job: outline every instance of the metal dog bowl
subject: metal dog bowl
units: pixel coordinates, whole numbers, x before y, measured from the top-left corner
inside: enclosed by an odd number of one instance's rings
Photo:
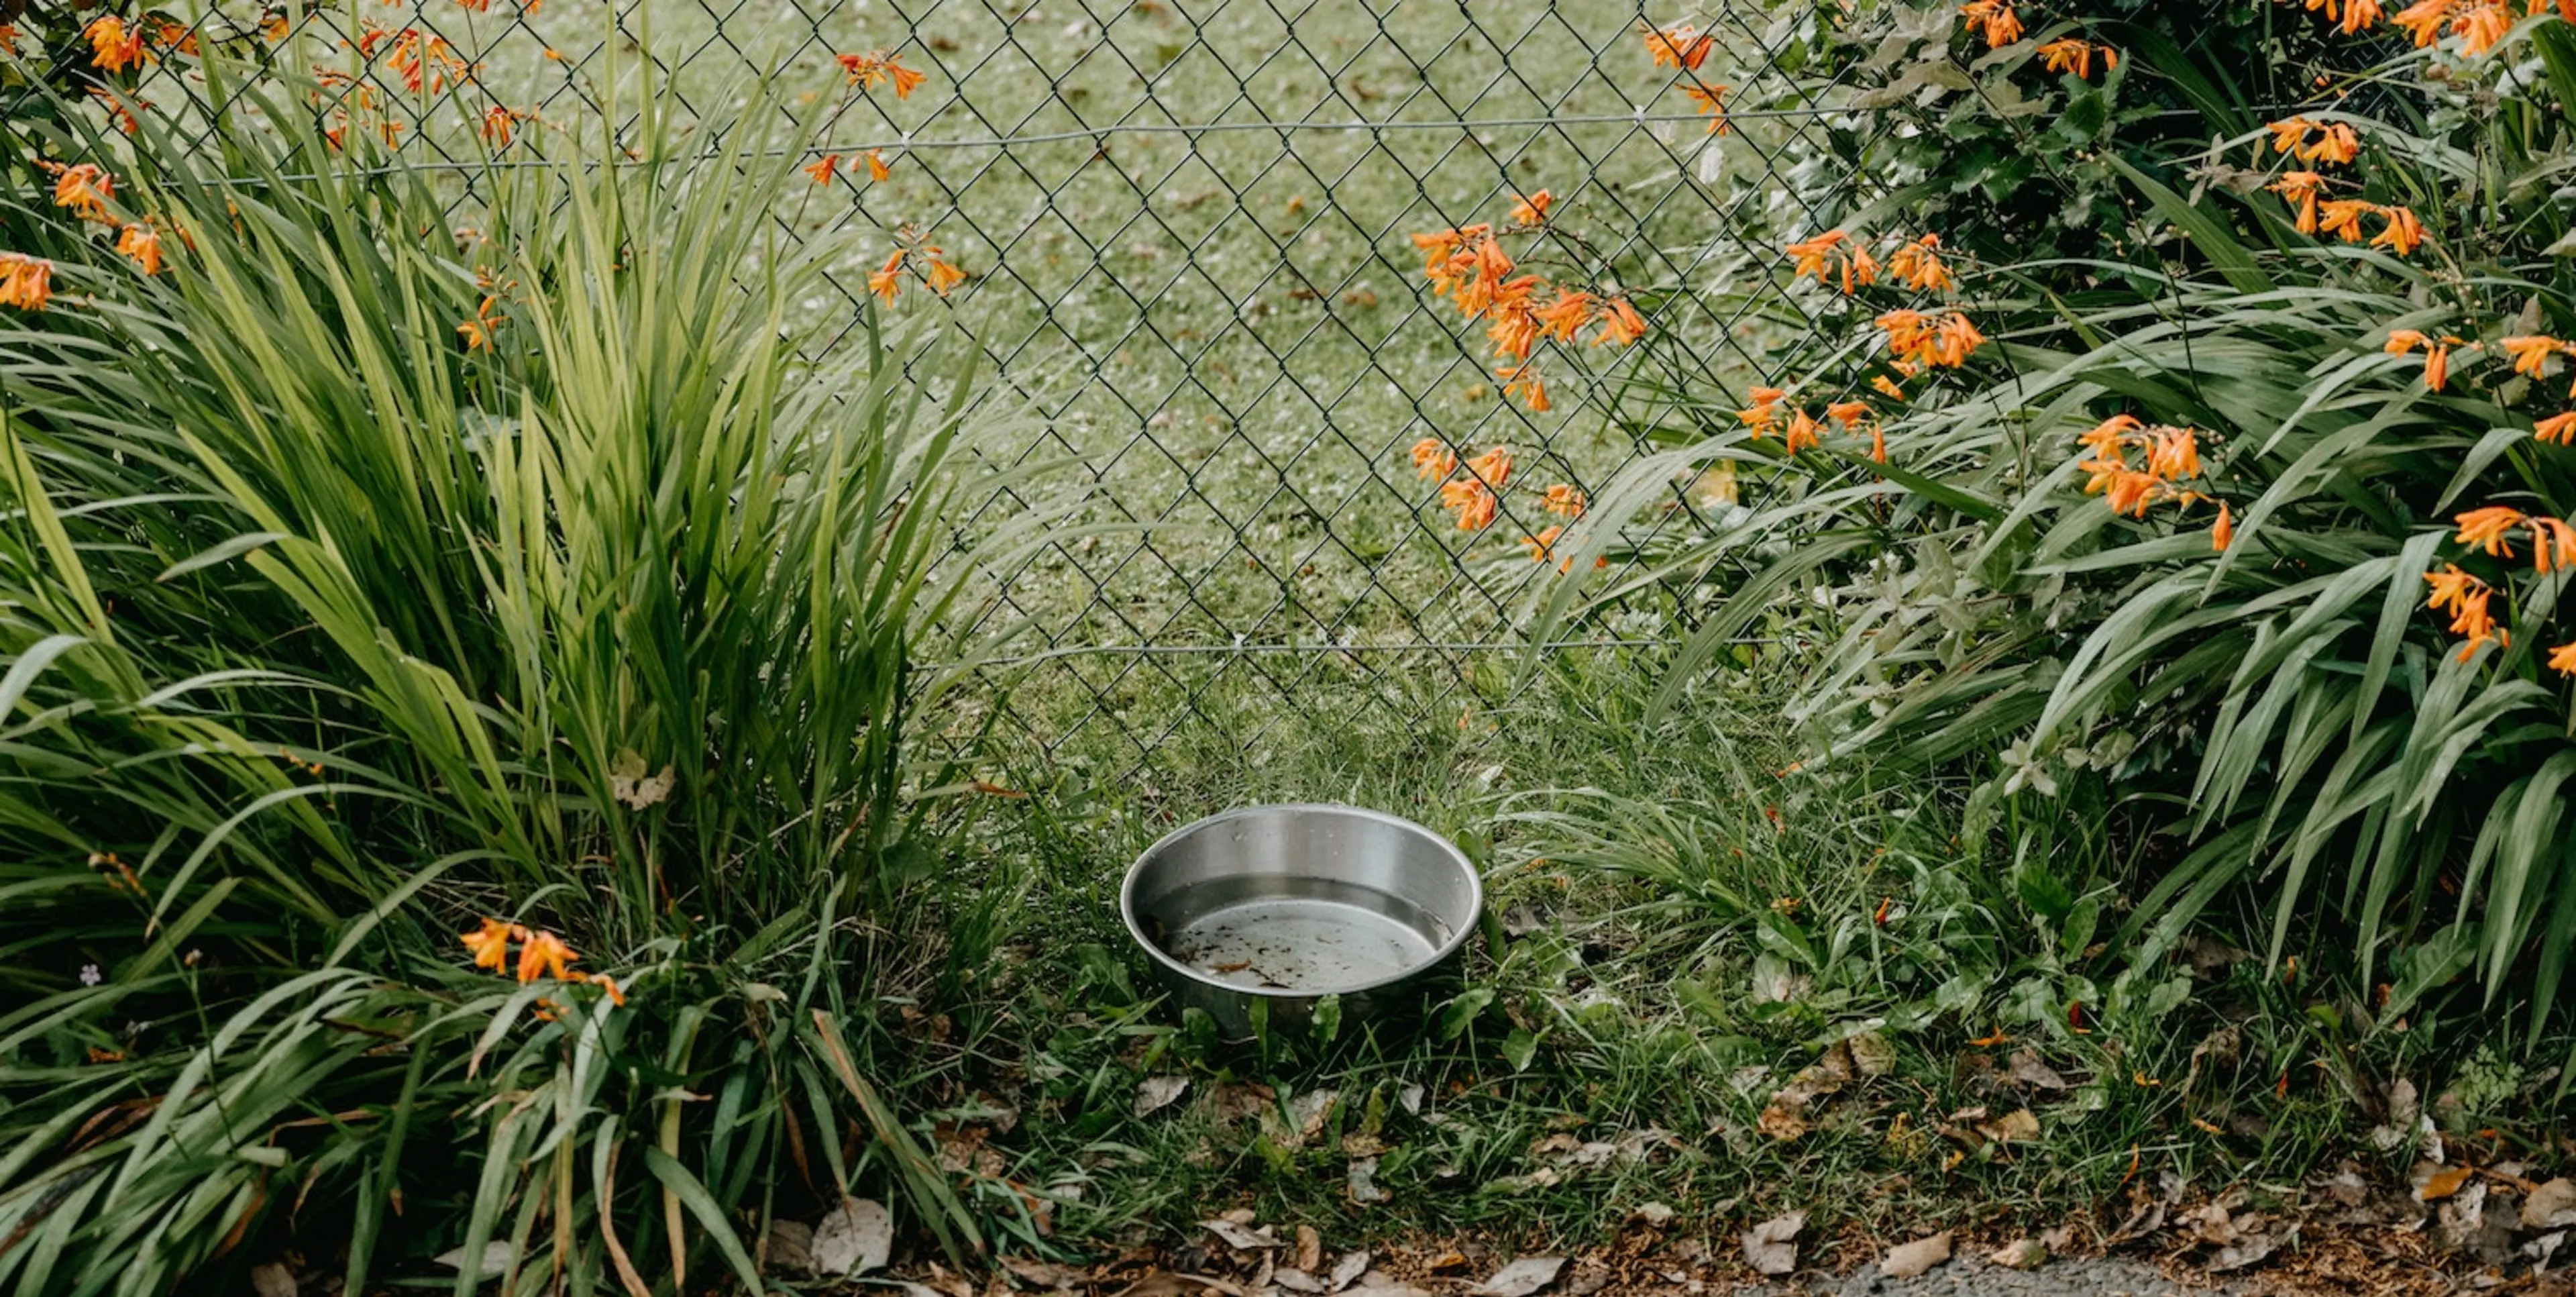
[[[1463,853],[1441,836],[1400,817],[1350,806],[1301,804],[1247,807],[1200,820],[1167,835],[1143,853],[1127,872],[1120,895],[1122,918],[1180,1007],[1204,1008],[1230,1038],[1249,1037],[1262,1017],[1271,1028],[1304,1027],[1321,998],[1338,994],[1347,1014],[1395,1009],[1456,955],[1474,928],[1482,900],[1481,878]]]

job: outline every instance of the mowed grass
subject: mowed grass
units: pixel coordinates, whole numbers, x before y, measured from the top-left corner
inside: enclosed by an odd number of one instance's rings
[[[1462,9],[1371,0],[1272,3],[800,4],[793,0],[660,0],[620,6],[557,0],[531,12],[423,6],[414,20],[448,39],[498,98],[560,124],[605,108],[643,56],[702,107],[734,91],[744,69],[775,64],[823,123],[824,152],[880,151],[893,176],[814,187],[781,215],[801,235],[855,222],[876,232],[805,308],[857,326],[865,276],[903,232],[936,244],[975,278],[944,304],[914,285],[892,312],[949,311],[984,337],[1007,390],[1039,412],[1039,435],[986,452],[997,467],[1053,461],[1084,500],[1053,544],[985,590],[953,629],[1047,661],[990,676],[1007,713],[997,731],[1046,758],[1161,779],[1172,766],[1155,755],[1192,727],[1231,737],[1249,755],[1314,715],[1362,726],[1389,710],[1455,719],[1459,679],[1483,653],[1454,645],[1509,644],[1538,568],[1516,542],[1552,520],[1521,496],[1486,533],[1459,534],[1404,456],[1420,437],[1516,450],[1521,481],[1600,487],[1669,408],[1631,376],[1709,383],[1740,358],[1696,288],[1723,263],[1724,210],[1744,202],[1776,155],[1760,127],[1713,148],[1698,121],[1636,119],[1689,111],[1636,39],[1634,13],[1520,1]],[[1427,292],[1411,233],[1505,218],[1515,194],[1547,188],[1571,241],[1532,258],[1551,277],[1638,293],[1657,335],[1634,354],[1576,348],[1543,358],[1555,402],[1543,415],[1502,398],[1481,330]],[[848,91],[833,55],[884,50],[929,77],[910,97]],[[1648,595],[1583,635],[1647,640],[1666,633],[1672,608]],[[1002,492],[958,522],[959,543],[972,546],[1030,503],[1025,490]],[[361,3],[330,24],[396,23],[407,10]],[[470,116],[421,123],[422,138],[470,134]],[[950,717],[952,734],[983,733],[989,713]]]
[[[890,314],[945,313],[983,336],[1004,392],[1036,412],[1030,436],[982,450],[995,469],[1052,465],[1040,482],[991,492],[955,521],[958,545],[979,545],[1044,497],[1078,496],[1050,544],[972,593],[932,657],[1002,654],[981,707],[939,721],[952,740],[988,734],[1109,778],[1165,778],[1161,749],[1200,727],[1252,754],[1312,716],[1337,726],[1455,718],[1485,646],[1515,644],[1540,567],[1518,541],[1555,521],[1518,493],[1486,532],[1459,533],[1404,454],[1425,435],[1470,450],[1510,445],[1523,483],[1569,482],[1594,493],[1639,452],[1641,431],[1691,432],[1670,391],[1737,389],[1758,378],[1746,332],[1769,328],[1771,238],[1744,234],[1837,189],[1816,167],[1801,120],[1751,117],[1713,138],[1637,38],[1635,12],[1515,1],[1463,9],[1372,0],[821,4],[806,0],[558,0],[532,7],[356,1],[313,13],[282,58],[345,70],[368,29],[415,28],[453,48],[455,86],[406,88],[381,55],[371,75],[404,150],[459,160],[459,224],[468,226],[486,108],[534,114],[514,129],[542,134],[630,118],[647,77],[709,113],[768,68],[793,89],[829,154],[879,153],[893,174],[871,183],[863,170],[795,195],[779,215],[783,235],[869,230],[804,307],[859,346],[866,276],[899,241],[932,242],[974,277],[946,302],[912,284]],[[1484,330],[1429,293],[1411,234],[1507,217],[1515,194],[1550,190],[1557,238],[1515,244],[1551,280],[1630,293],[1654,327],[1638,349],[1556,348],[1541,354],[1554,408],[1542,414],[1501,396]],[[1702,75],[1757,100],[1763,49],[1787,35],[1751,5],[1716,17],[1724,39]],[[1651,641],[1672,633],[1673,596],[1645,587],[1570,632],[1579,638]],[[834,55],[884,51],[927,77],[910,96],[848,87]],[[1629,539],[1645,544],[1686,523],[1686,507],[1638,518]],[[1630,576],[1623,550],[1611,570],[1582,578],[1606,589]],[[184,106],[194,91],[146,83],[144,95]]]

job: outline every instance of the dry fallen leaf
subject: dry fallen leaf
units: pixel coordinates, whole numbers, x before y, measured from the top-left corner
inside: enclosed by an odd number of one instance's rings
[[[1858,1074],[1866,1079],[1886,1076],[1893,1071],[1896,1063],[1895,1046],[1884,1036],[1872,1030],[1852,1037],[1845,1043]]]
[[[1379,1159],[1374,1156],[1352,1158],[1346,1169],[1346,1191],[1353,1202],[1363,1204],[1371,1204],[1387,1201],[1391,1195],[1374,1184],[1373,1178]]]
[[[2022,1238],[2009,1243],[1989,1254],[1988,1259],[1991,1264],[2019,1271],[2033,1270],[2046,1263],[2049,1253],[2048,1247],[2038,1239]]]
[[[1268,1275],[1269,1285],[1292,1292],[1319,1295],[1327,1293],[1328,1289],[1324,1282],[1302,1267],[1289,1266],[1276,1268]]]
[[[2166,1220],[2166,1208],[2162,1202],[2150,1202],[2136,1208],[2122,1224],[2103,1240],[2103,1246],[2107,1251],[2147,1237],[2164,1227]]]
[[[809,1272],[813,1269],[811,1249],[814,1233],[813,1227],[800,1221],[773,1220],[769,1228],[762,1254],[765,1271]]]
[[[2576,1223],[2576,1180],[2560,1177],[2541,1184],[2525,1199],[2521,1207],[2521,1222],[2526,1229],[2539,1230],[2553,1229]]]
[[[1806,1134],[1809,1128],[1803,1115],[1776,1101],[1763,1109],[1757,1120],[1757,1129],[1766,1136],[1782,1142],[1794,1141]]]
[[[1000,1264],[1013,1275],[1035,1287],[1054,1289],[1081,1289],[1089,1278],[1084,1270],[1023,1256],[1004,1256]]]
[[[1217,1236],[1229,1246],[1238,1250],[1249,1251],[1279,1247],[1282,1243],[1265,1231],[1257,1231],[1246,1225],[1230,1220],[1220,1218],[1201,1221],[1201,1226]]]
[[[2028,1142],[2037,1139],[2041,1133],[2037,1117],[2029,1109],[2019,1109],[1993,1120],[1975,1123],[1975,1131],[1998,1143]]]
[[[1518,1258],[1499,1270],[1474,1291],[1474,1297],[1528,1297],[1553,1283],[1565,1264],[1565,1258],[1552,1256]]]
[[[2008,1074],[2015,1083],[2034,1089],[2061,1092],[2070,1088],[2070,1084],[2062,1075],[2042,1061],[2033,1049],[2020,1049],[2011,1055],[2007,1065]]]
[[[1918,1276],[1951,1259],[1952,1237],[1947,1231],[1891,1249],[1881,1260],[1879,1266],[1883,1275],[1896,1278],[1909,1278]]]
[[[1190,1085],[1186,1076],[1151,1076],[1139,1082],[1136,1090],[1135,1113],[1141,1118],[1170,1105],[1182,1097]]]
[[[1158,1273],[1141,1278],[1118,1292],[1115,1297],[1203,1297],[1210,1292],[1224,1297],[1245,1297],[1245,1290],[1239,1286],[1209,1277],[1192,1274]]]
[[[505,1241],[493,1241],[485,1245],[476,1270],[480,1278],[499,1278],[508,1271],[513,1252],[511,1244]],[[465,1253],[463,1247],[458,1247],[433,1257],[434,1263],[458,1270],[465,1269]]]
[[[1372,1254],[1363,1249],[1346,1254],[1335,1264],[1328,1280],[1329,1291],[1338,1292],[1348,1287],[1368,1272]]]
[[[249,1276],[256,1297],[297,1297],[299,1285],[292,1270],[284,1264],[272,1262],[253,1267]]]
[[[811,1245],[812,1268],[825,1276],[847,1276],[861,1274],[884,1266],[890,1254],[892,1239],[892,1219],[886,1208],[871,1199],[845,1197],[839,1208],[824,1217],[815,1228]]]
[[[2466,1166],[2432,1167],[2429,1163],[2417,1166],[2415,1195],[2416,1201],[2429,1203],[2449,1197],[2459,1192],[2473,1174],[2473,1170]]]
[[[2226,1273],[2248,1268],[2268,1258],[2278,1248],[2278,1240],[2271,1235],[2263,1233],[2241,1234],[2236,1241],[2220,1249],[2211,1259],[2207,1267],[2212,1273]]]
[[[1806,1212],[1793,1211],[1756,1225],[1742,1235],[1741,1244],[1746,1261],[1758,1273],[1768,1276],[1786,1275],[1795,1271],[1797,1260],[1796,1239],[1806,1222]]]
[[[675,784],[675,768],[668,764],[650,778],[645,777],[646,763],[643,757],[631,749],[624,749],[613,759],[609,769],[612,798],[630,808],[641,811],[666,799]]]
[[[1292,1263],[1297,1270],[1313,1272],[1320,1267],[1322,1254],[1321,1238],[1319,1232],[1310,1225],[1300,1223],[1295,1230],[1296,1244]]]

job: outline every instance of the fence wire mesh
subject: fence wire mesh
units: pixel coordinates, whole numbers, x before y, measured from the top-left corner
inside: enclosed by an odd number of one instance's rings
[[[1698,67],[1658,67],[1642,33],[1679,15],[1616,5],[1401,0],[852,0],[357,0],[349,6],[203,12],[189,19],[200,39],[321,80],[311,109],[337,125],[472,174],[512,134],[624,110],[616,67],[645,67],[694,109],[740,94],[746,74],[769,69],[826,123],[816,155],[846,164],[780,214],[799,236],[865,230],[810,308],[856,339],[872,271],[900,230],[936,244],[971,277],[945,300],[912,291],[885,310],[953,312],[980,332],[1003,390],[1036,414],[1023,444],[985,449],[997,468],[1060,460],[1088,489],[1077,512],[965,604],[958,633],[1016,632],[990,671],[985,715],[943,722],[1010,735],[1040,759],[1078,759],[1109,779],[1151,778],[1178,735],[1195,728],[1244,753],[1323,727],[1407,731],[1470,720],[1478,662],[1526,648],[1532,590],[1557,575],[1519,541],[1558,520],[1511,494],[1489,528],[1461,531],[1407,455],[1425,437],[1468,453],[1509,445],[1519,479],[1594,491],[1664,443],[1700,433],[1706,397],[1757,383],[1764,342],[1812,323],[1786,283],[1781,241],[1827,228],[1874,194],[1850,133],[1846,86],[1782,71],[1823,20],[1817,7],[1722,4],[1689,18],[1712,38]],[[1504,392],[1486,331],[1432,291],[1410,235],[1494,221],[1545,189],[1553,250],[1530,261],[1636,305],[1648,334],[1636,347],[1547,345],[1548,409]],[[1628,523],[1606,571],[1578,575],[1607,596],[1562,633],[1580,645],[1664,644],[1692,614],[1690,589],[1646,578],[1659,543],[1733,503],[1728,482],[1676,479],[1665,503]],[[146,68],[128,105],[180,122],[231,109],[195,63],[175,57]],[[959,545],[973,546],[1031,503],[999,489],[955,520]],[[841,56],[888,57],[925,76],[909,93],[850,83]],[[92,56],[80,36],[52,34],[46,56],[76,75]],[[1695,86],[1730,105],[1723,134],[1687,92]]]

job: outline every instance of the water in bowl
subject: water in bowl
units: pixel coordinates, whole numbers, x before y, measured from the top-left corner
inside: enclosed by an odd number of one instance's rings
[[[1447,925],[1418,907],[1384,892],[1326,878],[1235,876],[1188,887],[1167,905],[1177,921],[1160,943],[1174,959],[1211,978],[1241,987],[1315,994],[1354,989],[1382,982],[1427,965],[1452,935]]]

